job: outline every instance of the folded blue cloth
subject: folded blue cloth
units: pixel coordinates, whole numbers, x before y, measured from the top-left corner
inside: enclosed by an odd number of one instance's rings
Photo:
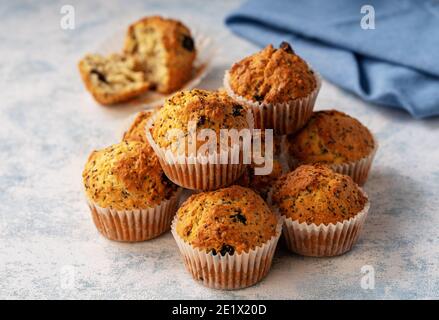
[[[253,0],[246,3],[226,18],[226,24],[236,33],[262,46],[272,43],[276,45],[285,40],[291,43],[294,50],[306,60],[328,80],[370,102],[407,110],[413,117],[420,118],[439,115],[439,0],[420,1],[398,0],[377,1],[347,0],[320,1],[316,0]],[[373,6],[375,13],[375,29],[362,29],[360,22],[365,15],[361,13],[361,7],[366,4]]]

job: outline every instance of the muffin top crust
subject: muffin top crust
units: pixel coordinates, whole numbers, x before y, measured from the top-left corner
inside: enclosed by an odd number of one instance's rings
[[[146,111],[142,111],[137,114],[129,129],[125,132],[123,136],[123,140],[136,141],[147,143],[146,132],[146,126],[147,122],[156,111],[154,110],[144,110]]]
[[[89,157],[83,172],[83,180],[87,197],[93,202],[101,207],[119,210],[144,209],[158,205],[164,200],[169,198],[175,190],[176,187],[167,179],[162,170],[157,158],[151,156],[151,149],[144,147],[148,145],[135,141],[123,141],[119,143],[97,151],[93,151]]]
[[[295,54],[289,43],[283,42],[277,50],[273,46],[269,45],[259,52],[243,59],[233,65],[229,72],[229,83],[234,93],[251,101],[269,103],[281,103],[290,101],[295,99],[307,97],[317,86],[317,82],[314,73],[303,59]]]
[[[250,189],[236,185],[210,192],[200,193],[191,196],[180,208],[177,212],[177,221],[176,230],[179,236],[194,247],[210,252],[221,255],[245,252],[263,244],[276,234],[277,218],[260,196]]]
[[[187,91],[183,91],[176,94],[165,102],[164,106],[158,111],[152,132],[152,136],[154,140],[160,147],[165,148],[169,147],[179,140],[175,135],[167,136],[171,129],[181,130],[184,134],[186,138],[189,137],[187,145],[192,141],[190,131],[188,126],[190,121],[196,125],[197,133],[202,129],[209,128],[215,131],[218,145],[220,142],[220,129],[237,129],[238,131],[245,128],[250,128],[248,121],[248,108],[237,103],[233,100],[224,92],[202,90],[198,89]],[[197,141],[197,149],[205,143],[205,141]]]
[[[288,147],[290,155],[302,163],[315,163],[338,164],[358,160],[367,156],[372,152],[375,146],[373,137],[369,130],[356,119],[342,112],[334,110],[327,110],[315,112],[307,124],[296,134],[288,137]]]
[[[365,206],[367,198],[349,176],[336,173],[328,167],[324,165],[317,164],[315,165],[302,165],[295,170],[282,176],[274,185],[273,196],[273,202],[279,209],[281,214],[291,219],[300,223],[314,224],[318,225],[323,224],[327,225],[331,223],[335,224],[351,218],[358,214]]]

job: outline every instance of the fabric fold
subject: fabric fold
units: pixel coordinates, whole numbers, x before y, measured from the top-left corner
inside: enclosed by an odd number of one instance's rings
[[[333,1],[304,0],[288,1],[253,0],[246,3],[226,18],[226,24],[237,34],[259,45],[264,46],[270,43],[276,45],[285,40],[292,44],[296,52],[309,62],[328,80],[370,102],[391,107],[404,109],[417,119],[439,114],[439,1],[395,1],[368,1],[368,5],[373,7],[375,14],[375,29],[362,29],[361,20],[365,14],[360,12],[365,1],[354,0],[350,1],[337,0]]]

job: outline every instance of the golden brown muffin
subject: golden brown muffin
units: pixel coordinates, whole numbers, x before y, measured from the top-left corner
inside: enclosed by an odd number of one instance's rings
[[[115,54],[106,57],[96,54],[88,54],[78,63],[79,71],[87,89],[99,103],[106,105],[113,104],[129,100],[149,90],[150,84],[145,78],[143,72],[135,71],[135,60],[131,57]]]
[[[310,120],[300,132],[288,138],[289,150],[289,154],[301,163],[317,163],[336,164],[345,163],[358,160],[367,156],[372,152],[375,146],[373,137],[367,128],[360,123],[357,119],[353,118],[346,114],[336,110],[315,111]]]
[[[317,84],[314,73],[303,59],[296,55],[288,43],[283,42],[278,49],[274,49],[272,45],[269,45],[261,51],[244,59],[233,65],[229,72],[230,78],[230,86],[234,93],[251,101],[270,103],[281,103],[291,101],[298,98],[302,98],[306,97],[316,88]]]
[[[367,199],[358,187],[349,176],[336,173],[328,167],[324,165],[317,164],[315,165],[302,165],[295,170],[282,176],[276,183],[273,190],[273,202],[279,209],[281,214],[295,221],[318,225],[323,224],[327,225],[331,223],[334,224],[350,219],[360,212],[365,206]]]
[[[156,111],[157,110],[146,110],[138,113],[135,118],[129,129],[125,132],[123,136],[123,140],[136,141],[142,142],[144,143],[148,143],[146,136],[146,125],[148,121],[151,117]]]
[[[273,136],[273,154],[266,154],[265,139],[266,135],[264,130],[253,133],[253,152],[255,151],[255,147],[260,142],[255,140],[255,136],[260,136],[261,150],[261,157],[264,157],[264,161],[272,161],[273,163],[272,171],[266,175],[255,175],[255,168],[260,168],[264,167],[265,163],[260,164],[256,164],[253,157],[253,161],[251,165],[247,167],[243,174],[236,182],[235,184],[250,188],[256,192],[266,201],[268,193],[273,184],[282,174],[282,166],[278,159],[274,158],[280,153],[281,147],[281,140],[282,136]]]
[[[193,195],[183,204],[177,212],[177,221],[176,230],[179,236],[194,247],[221,255],[245,252],[268,241],[276,232],[277,218],[260,196],[249,189],[237,185],[217,190]]]
[[[273,185],[276,180],[282,175],[282,166],[278,160],[273,160],[273,168],[270,174],[266,175],[255,175],[255,165],[248,166],[246,171],[244,173],[236,182],[237,185],[240,185],[245,187],[250,188],[256,192],[266,201],[270,189]]]
[[[157,158],[152,156],[151,149],[147,147],[147,144],[135,141],[124,141],[98,151],[92,152],[85,166],[83,173],[83,180],[87,196],[89,200],[103,208],[107,208],[119,210],[139,209],[143,209],[156,206],[164,200],[169,198],[175,190],[175,186],[169,182],[162,170]]]
[[[190,31],[186,26],[177,20],[167,19],[157,16],[153,16],[144,18],[131,25],[128,29],[125,41],[124,52],[135,57],[139,68],[144,71],[148,80],[155,86],[157,91],[164,93],[171,93],[181,88],[192,76],[193,62],[196,56],[195,44]]]
[[[207,128],[215,130],[217,137],[217,143],[220,144],[220,129],[235,129],[239,130],[250,127],[247,117],[248,115],[248,108],[237,103],[230,98],[227,94],[223,92],[194,89],[194,90],[179,92],[165,102],[164,106],[158,111],[152,132],[153,139],[161,148],[167,148],[177,141],[177,137],[173,137],[169,139],[167,135],[170,129],[178,129],[187,134],[189,133],[188,122],[192,121],[196,123],[197,133],[202,129]],[[205,141],[197,141],[197,150],[201,145],[205,144]]]

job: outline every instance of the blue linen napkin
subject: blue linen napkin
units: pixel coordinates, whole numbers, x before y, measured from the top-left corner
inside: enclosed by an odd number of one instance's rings
[[[226,18],[226,23],[232,31],[262,46],[272,43],[277,46],[284,40],[290,42],[294,50],[307,61],[328,80],[368,101],[396,108],[403,108],[416,118],[421,118],[439,115],[439,0],[404,1],[398,0],[377,1],[371,0],[334,0],[330,1],[308,0],[253,0],[245,3]],[[366,13],[361,13],[361,7],[366,4],[372,5],[375,12],[375,29],[362,29],[360,22]]]

